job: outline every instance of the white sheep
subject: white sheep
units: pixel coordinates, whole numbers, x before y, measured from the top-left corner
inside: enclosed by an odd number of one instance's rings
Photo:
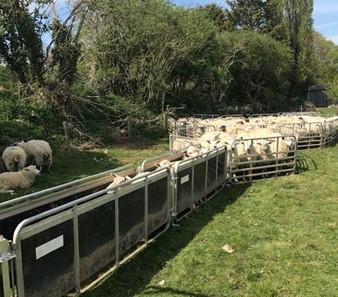
[[[113,174],[114,178],[114,179],[112,183],[108,185],[106,189],[111,190],[111,189],[116,187],[118,185],[129,180],[130,180],[132,179],[128,176],[124,176],[126,177],[122,176]],[[109,194],[113,193],[113,191],[108,191],[108,195]]]
[[[41,171],[43,167],[47,167],[49,172],[51,165],[52,167],[52,150],[48,142],[47,142],[43,140],[30,140],[30,141],[18,143],[18,146],[25,150],[28,160],[30,159],[34,159],[34,163]]]
[[[172,164],[169,160],[165,159],[161,160],[157,165],[156,163],[156,167],[161,168],[169,168],[173,165]]]
[[[188,158],[193,158],[197,157],[201,154],[200,149],[199,149],[195,146],[189,146],[186,151],[183,157],[183,160],[190,159]]]
[[[16,189],[26,189],[32,186],[35,181],[36,177],[40,174],[40,171],[35,167],[37,166],[27,166],[29,167],[25,167],[23,170],[16,172],[7,172],[0,174],[0,193],[14,193],[15,188]]]
[[[17,146],[10,146],[5,149],[2,155],[2,158],[5,164],[6,170],[12,172],[16,171],[21,170],[25,167],[27,158],[27,155],[25,151],[21,148]]]

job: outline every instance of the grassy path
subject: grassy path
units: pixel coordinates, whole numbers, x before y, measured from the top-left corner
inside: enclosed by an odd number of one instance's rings
[[[303,167],[297,175],[263,181],[249,186],[238,186],[228,188],[213,200],[182,221],[181,226],[170,230],[139,256],[121,268],[100,286],[84,295],[86,297],[125,297],[129,296],[156,297],[190,296],[194,297],[229,296],[337,296],[338,276],[338,146],[330,148],[308,151],[300,153]],[[226,244],[230,244],[236,251],[231,256],[221,249]]]

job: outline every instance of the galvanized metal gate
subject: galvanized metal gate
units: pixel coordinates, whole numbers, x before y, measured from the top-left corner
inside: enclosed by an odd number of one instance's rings
[[[226,181],[227,173],[227,151],[226,146],[218,149],[214,150],[195,158],[191,158],[186,160],[177,162],[172,169],[172,173],[174,182],[174,198],[173,196],[174,206],[173,215],[176,220],[180,220],[186,214],[192,211],[199,205],[205,202],[212,194],[217,192]]]
[[[11,281],[10,288],[6,287],[6,296],[31,297],[60,297],[73,290],[79,294],[89,280],[104,269],[110,271],[115,269],[133,255],[146,247],[148,243],[167,230],[171,221],[170,211],[172,206],[171,199],[171,176],[169,170],[165,168],[160,168],[152,172],[142,174],[110,190],[105,189],[31,217],[21,222],[16,228],[13,239],[13,251],[16,259],[5,263],[15,263],[15,270],[16,278]]]
[[[279,136],[277,137],[251,138],[241,139],[237,139],[232,146],[229,153],[229,183],[246,183],[265,178],[294,173],[296,168],[296,164],[297,142],[295,137],[288,137],[290,144],[287,150],[285,146],[281,143],[285,141],[284,137]],[[274,143],[274,150],[257,153],[253,148],[260,143]],[[243,154],[238,154],[238,146],[244,145],[248,150]]]

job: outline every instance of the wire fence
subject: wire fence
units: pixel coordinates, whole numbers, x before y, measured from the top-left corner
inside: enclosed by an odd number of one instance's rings
[[[76,122],[68,121],[64,121],[57,125],[53,125],[48,123],[33,123],[28,121],[12,120],[0,120],[0,147],[11,145],[19,141],[25,141],[33,139],[43,139],[49,141],[54,141],[67,144],[68,145],[86,143],[107,144],[117,142],[122,142],[143,137],[152,138],[160,137],[166,135],[167,123],[165,117],[160,117],[153,119],[137,119],[129,117],[118,121],[102,120]]]

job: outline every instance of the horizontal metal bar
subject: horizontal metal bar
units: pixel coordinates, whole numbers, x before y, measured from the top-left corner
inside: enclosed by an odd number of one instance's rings
[[[271,175],[271,177],[275,176],[275,174],[279,173],[283,173],[294,172],[294,169],[284,169],[286,170],[281,170],[270,172],[266,172],[251,174],[243,175],[236,177],[230,177],[231,180],[241,179],[251,177],[257,177],[267,175]]]
[[[232,169],[231,172],[234,173],[240,172],[251,171],[263,169],[275,168],[282,167],[287,167],[285,166],[292,167],[297,163],[293,162],[290,162],[292,163],[275,164],[263,166],[255,167],[250,167],[238,169]],[[274,170],[273,172],[275,172]]]
[[[282,161],[295,159],[295,156],[287,156],[289,157],[275,159],[261,160],[255,160],[239,162],[235,161],[235,158],[232,158],[230,161],[229,165],[232,166],[238,166],[250,164],[265,163],[269,163],[278,161]]]

